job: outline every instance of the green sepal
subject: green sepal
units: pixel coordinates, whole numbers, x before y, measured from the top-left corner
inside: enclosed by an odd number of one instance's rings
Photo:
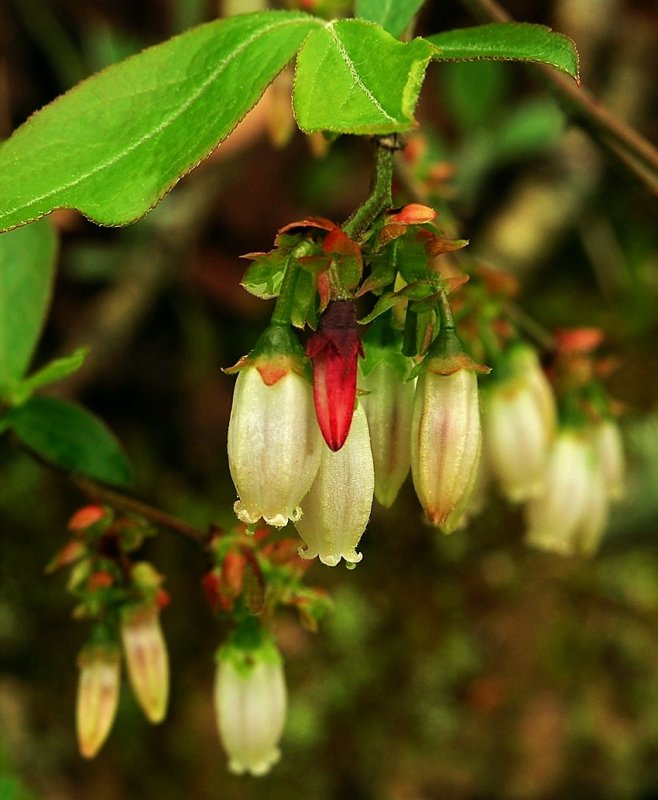
[[[409,379],[413,367],[413,363],[410,358],[401,352],[403,341],[402,333],[393,327],[391,315],[379,317],[368,329],[362,340],[364,349],[364,358],[360,360],[360,367],[364,376],[368,375],[380,364],[384,362],[390,366],[400,381],[405,382]]]

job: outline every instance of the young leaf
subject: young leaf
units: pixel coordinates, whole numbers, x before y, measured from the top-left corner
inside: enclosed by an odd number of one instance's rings
[[[6,419],[16,435],[30,449],[47,461],[63,469],[90,477],[109,484],[126,485],[131,481],[130,468],[121,447],[113,435],[99,419],[80,406],[54,398],[42,396],[33,396],[26,403],[11,410]]]
[[[517,60],[541,63],[554,67],[566,73],[575,79],[579,80],[578,54],[573,41],[566,35],[554,32],[546,26],[527,23],[492,23],[480,26],[456,29],[433,35],[425,38],[439,49],[433,56],[434,60],[463,60],[484,59]]]
[[[418,9],[422,6],[425,0],[356,0],[356,16],[363,19],[379,24],[394,37],[399,37],[405,32]]]
[[[0,236],[0,395],[24,375],[41,332],[49,304],[55,268],[56,246],[56,236],[50,223],[45,220],[37,224]]]
[[[306,132],[324,131],[361,134],[386,134],[410,129],[414,123],[413,115],[428,62],[435,49],[425,40],[415,39],[407,43],[401,43],[377,25],[356,18],[331,22],[311,33],[298,54],[293,99],[293,108],[299,127]]]
[[[305,14],[285,10],[242,15],[202,25],[98,73],[35,114],[0,147],[0,231],[31,221],[59,207],[76,208],[97,223],[112,225],[128,224],[146,213],[189,171],[211,152],[249,111],[275,76],[291,60],[309,31],[323,23]]]
[[[8,397],[9,402],[13,405],[18,405],[24,403],[36,389],[59,381],[78,370],[84,362],[87,352],[87,348],[79,348],[70,355],[55,359],[50,362],[33,374],[16,384],[11,390]]]

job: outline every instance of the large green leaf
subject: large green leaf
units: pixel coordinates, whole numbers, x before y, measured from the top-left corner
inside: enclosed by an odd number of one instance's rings
[[[351,19],[331,22],[310,34],[298,55],[293,100],[293,105],[298,125],[306,132],[323,130],[340,133],[383,134],[408,130],[414,125],[413,115],[427,64],[435,49],[426,41],[419,38],[403,44],[377,25],[361,20]]]
[[[16,381],[22,378],[28,366],[44,322],[49,304],[55,267],[56,247],[56,236],[48,220],[0,236],[0,397]]]
[[[357,0],[355,9],[357,17],[379,24],[391,35],[398,37],[404,33],[418,10],[426,0]]]
[[[479,26],[457,29],[433,35],[425,38],[439,49],[434,56],[434,60],[461,60],[484,59],[517,60],[543,63],[561,70],[578,80],[578,53],[572,40],[564,34],[557,33],[545,26],[526,23],[493,23]]]
[[[84,408],[62,400],[43,396],[33,396],[26,403],[11,410],[6,418],[8,425],[25,445],[45,460],[58,467],[115,485],[126,485],[131,481],[130,469],[126,458],[119,444],[113,435],[101,421]]]
[[[124,225],[142,216],[162,198],[180,178],[202,160],[224,139],[255,103],[269,83],[297,51],[307,34],[322,22],[303,13],[280,11],[243,15],[202,25],[98,73],[35,114],[0,147],[0,231],[31,221],[59,207],[76,208],[99,224]]]

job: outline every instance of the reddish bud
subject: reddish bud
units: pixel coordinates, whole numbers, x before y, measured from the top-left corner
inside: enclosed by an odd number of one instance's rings
[[[169,592],[162,588],[159,588],[156,593],[155,602],[158,609],[162,610],[168,607],[171,601],[171,598]]]
[[[234,551],[231,551],[227,553],[222,565],[222,574],[223,592],[233,597],[237,597],[241,593],[243,586],[246,563],[243,555]]]
[[[87,551],[83,542],[79,540],[72,540],[60,550],[46,567],[46,572],[52,572],[57,569],[74,563],[85,555]]]
[[[435,219],[437,215],[435,210],[427,206],[417,203],[412,203],[405,206],[398,212],[388,216],[388,221],[402,223],[406,225],[413,224],[420,224],[427,223]]]
[[[106,509],[98,505],[89,505],[79,509],[70,519],[68,525],[69,530],[74,531],[80,531],[88,528],[95,524],[106,516]]]
[[[222,580],[218,569],[214,569],[204,575],[201,582],[204,594],[214,614],[221,608],[224,610],[229,610],[232,604],[227,605],[227,601],[222,594]]]
[[[599,329],[593,328],[582,327],[558,331],[555,335],[557,348],[560,353],[567,354],[585,354],[590,353],[600,345],[604,337],[604,333]]]
[[[104,570],[98,570],[89,577],[88,588],[91,591],[96,591],[103,588],[108,588],[112,586],[114,582],[113,576],[108,572]]]
[[[330,303],[320,319],[317,331],[312,335],[307,344],[306,352],[313,364],[313,393],[315,409],[320,429],[327,444],[332,451],[337,451],[343,446],[350,429],[355,406],[358,354],[364,355],[359,339],[355,307],[351,301],[339,300]]]

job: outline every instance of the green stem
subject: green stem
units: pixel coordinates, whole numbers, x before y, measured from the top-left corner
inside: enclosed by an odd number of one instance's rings
[[[449,302],[447,294],[445,290],[441,290],[438,295],[438,310],[442,331],[455,331],[455,322],[453,312]]]
[[[204,532],[184,521],[157,508],[99,484],[92,480],[81,476],[72,477],[73,483],[92,500],[134,513],[161,527],[164,527],[194,541],[198,544],[205,547],[209,542],[212,534]]]
[[[343,231],[353,240],[358,240],[382,211],[392,206],[392,186],[394,155],[399,146],[397,137],[393,135],[388,137],[381,137],[376,140],[377,144],[375,170],[373,185],[370,195],[366,199],[354,212],[342,226]]]
[[[292,307],[294,299],[294,293],[297,277],[297,272],[299,268],[292,254],[288,256],[287,264],[280,291],[271,319],[271,325],[280,326],[289,326]]]
[[[299,268],[298,263],[298,259],[303,257],[311,252],[311,244],[308,242],[302,242],[290,252],[287,259],[285,272],[281,287],[271,319],[271,325],[278,326],[289,326]]]

